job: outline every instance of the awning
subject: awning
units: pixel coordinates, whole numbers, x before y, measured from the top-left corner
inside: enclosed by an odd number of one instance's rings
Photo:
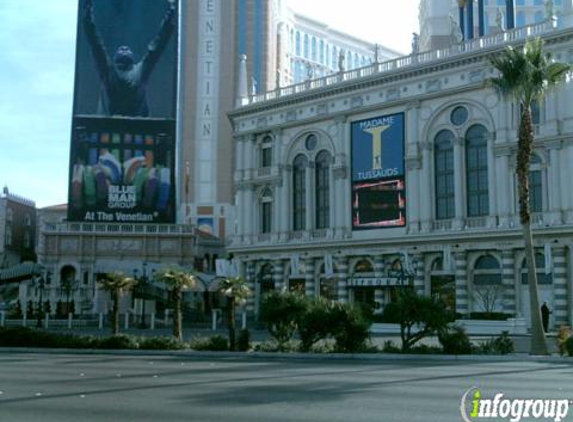
[[[5,282],[17,282],[28,279],[32,277],[34,273],[40,273],[43,271],[43,267],[39,264],[30,262],[26,262],[24,263],[18,264],[8,268],[0,270],[0,281]]]

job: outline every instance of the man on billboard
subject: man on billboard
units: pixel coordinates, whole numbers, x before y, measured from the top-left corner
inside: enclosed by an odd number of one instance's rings
[[[98,74],[102,84],[101,113],[107,115],[114,115],[148,117],[149,113],[146,91],[147,84],[154,67],[161,55],[167,44],[176,24],[175,0],[168,0],[168,7],[160,27],[158,35],[148,44],[146,52],[140,61],[136,62],[134,54],[128,45],[120,45],[112,58],[108,55],[101,36],[98,31],[94,20],[92,0],[86,0],[83,16],[83,27],[95,61]]]

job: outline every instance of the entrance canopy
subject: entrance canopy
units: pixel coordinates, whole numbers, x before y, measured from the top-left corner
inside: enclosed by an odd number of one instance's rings
[[[32,278],[33,275],[41,273],[43,271],[43,267],[36,263],[28,262],[24,262],[5,269],[0,270],[0,283],[5,283],[18,282]]]

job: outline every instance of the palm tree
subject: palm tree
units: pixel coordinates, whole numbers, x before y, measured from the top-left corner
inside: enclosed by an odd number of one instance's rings
[[[568,64],[552,62],[552,55],[544,50],[542,40],[539,38],[529,41],[521,48],[508,47],[500,54],[491,59],[491,64],[499,71],[499,76],[489,79],[490,85],[503,96],[511,98],[521,106],[518,134],[517,162],[516,171],[518,183],[519,210],[523,233],[528,272],[532,334],[530,354],[538,355],[548,355],[547,341],[542,325],[540,311],[537,279],[531,225],[531,219],[529,185],[529,172],[534,140],[531,109],[532,103],[541,100],[550,88],[563,81],[572,68]]]
[[[228,321],[229,343],[229,351],[235,351],[236,326],[235,315],[236,306],[244,305],[248,296],[250,295],[251,291],[246,282],[240,277],[223,278],[219,285],[219,291],[227,297],[228,301]]]
[[[115,335],[119,334],[119,298],[122,292],[131,290],[137,284],[137,280],[128,276],[121,272],[111,272],[106,274],[98,280],[104,290],[111,292],[113,302],[112,319],[112,334]]]
[[[173,268],[165,268],[155,274],[155,279],[165,284],[169,290],[173,303],[174,308],[173,323],[173,335],[177,340],[182,340],[182,315],[181,310],[182,294],[183,290],[194,287],[197,283],[197,280],[195,276],[189,272],[183,269]]]

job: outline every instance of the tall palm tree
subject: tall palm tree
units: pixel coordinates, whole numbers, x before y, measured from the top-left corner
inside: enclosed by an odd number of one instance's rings
[[[251,290],[245,281],[240,277],[231,277],[222,279],[219,285],[219,291],[227,297],[228,313],[229,350],[234,352],[236,343],[236,329],[235,312],[237,304],[240,306],[245,304],[247,297],[251,294]]]
[[[518,134],[517,164],[516,171],[518,183],[519,210],[523,233],[528,273],[530,299],[531,329],[532,336],[530,354],[543,355],[548,354],[547,340],[542,325],[540,311],[538,289],[531,224],[529,181],[529,172],[534,140],[531,109],[532,103],[541,100],[550,88],[564,81],[568,73],[572,69],[570,65],[552,61],[552,55],[543,49],[543,42],[539,37],[527,42],[523,47],[515,48],[510,46],[491,60],[491,64],[498,70],[500,76],[489,79],[490,85],[503,96],[511,98],[521,107]]]
[[[119,298],[122,292],[131,290],[137,284],[137,280],[128,276],[121,272],[109,272],[102,276],[98,281],[105,290],[111,293],[113,302],[112,319],[112,334],[115,335],[119,334]]]
[[[174,308],[173,323],[173,335],[177,340],[182,340],[182,314],[181,310],[182,296],[183,291],[196,286],[197,280],[193,274],[186,270],[179,268],[165,268],[154,274],[155,279],[165,284],[170,293]]]

